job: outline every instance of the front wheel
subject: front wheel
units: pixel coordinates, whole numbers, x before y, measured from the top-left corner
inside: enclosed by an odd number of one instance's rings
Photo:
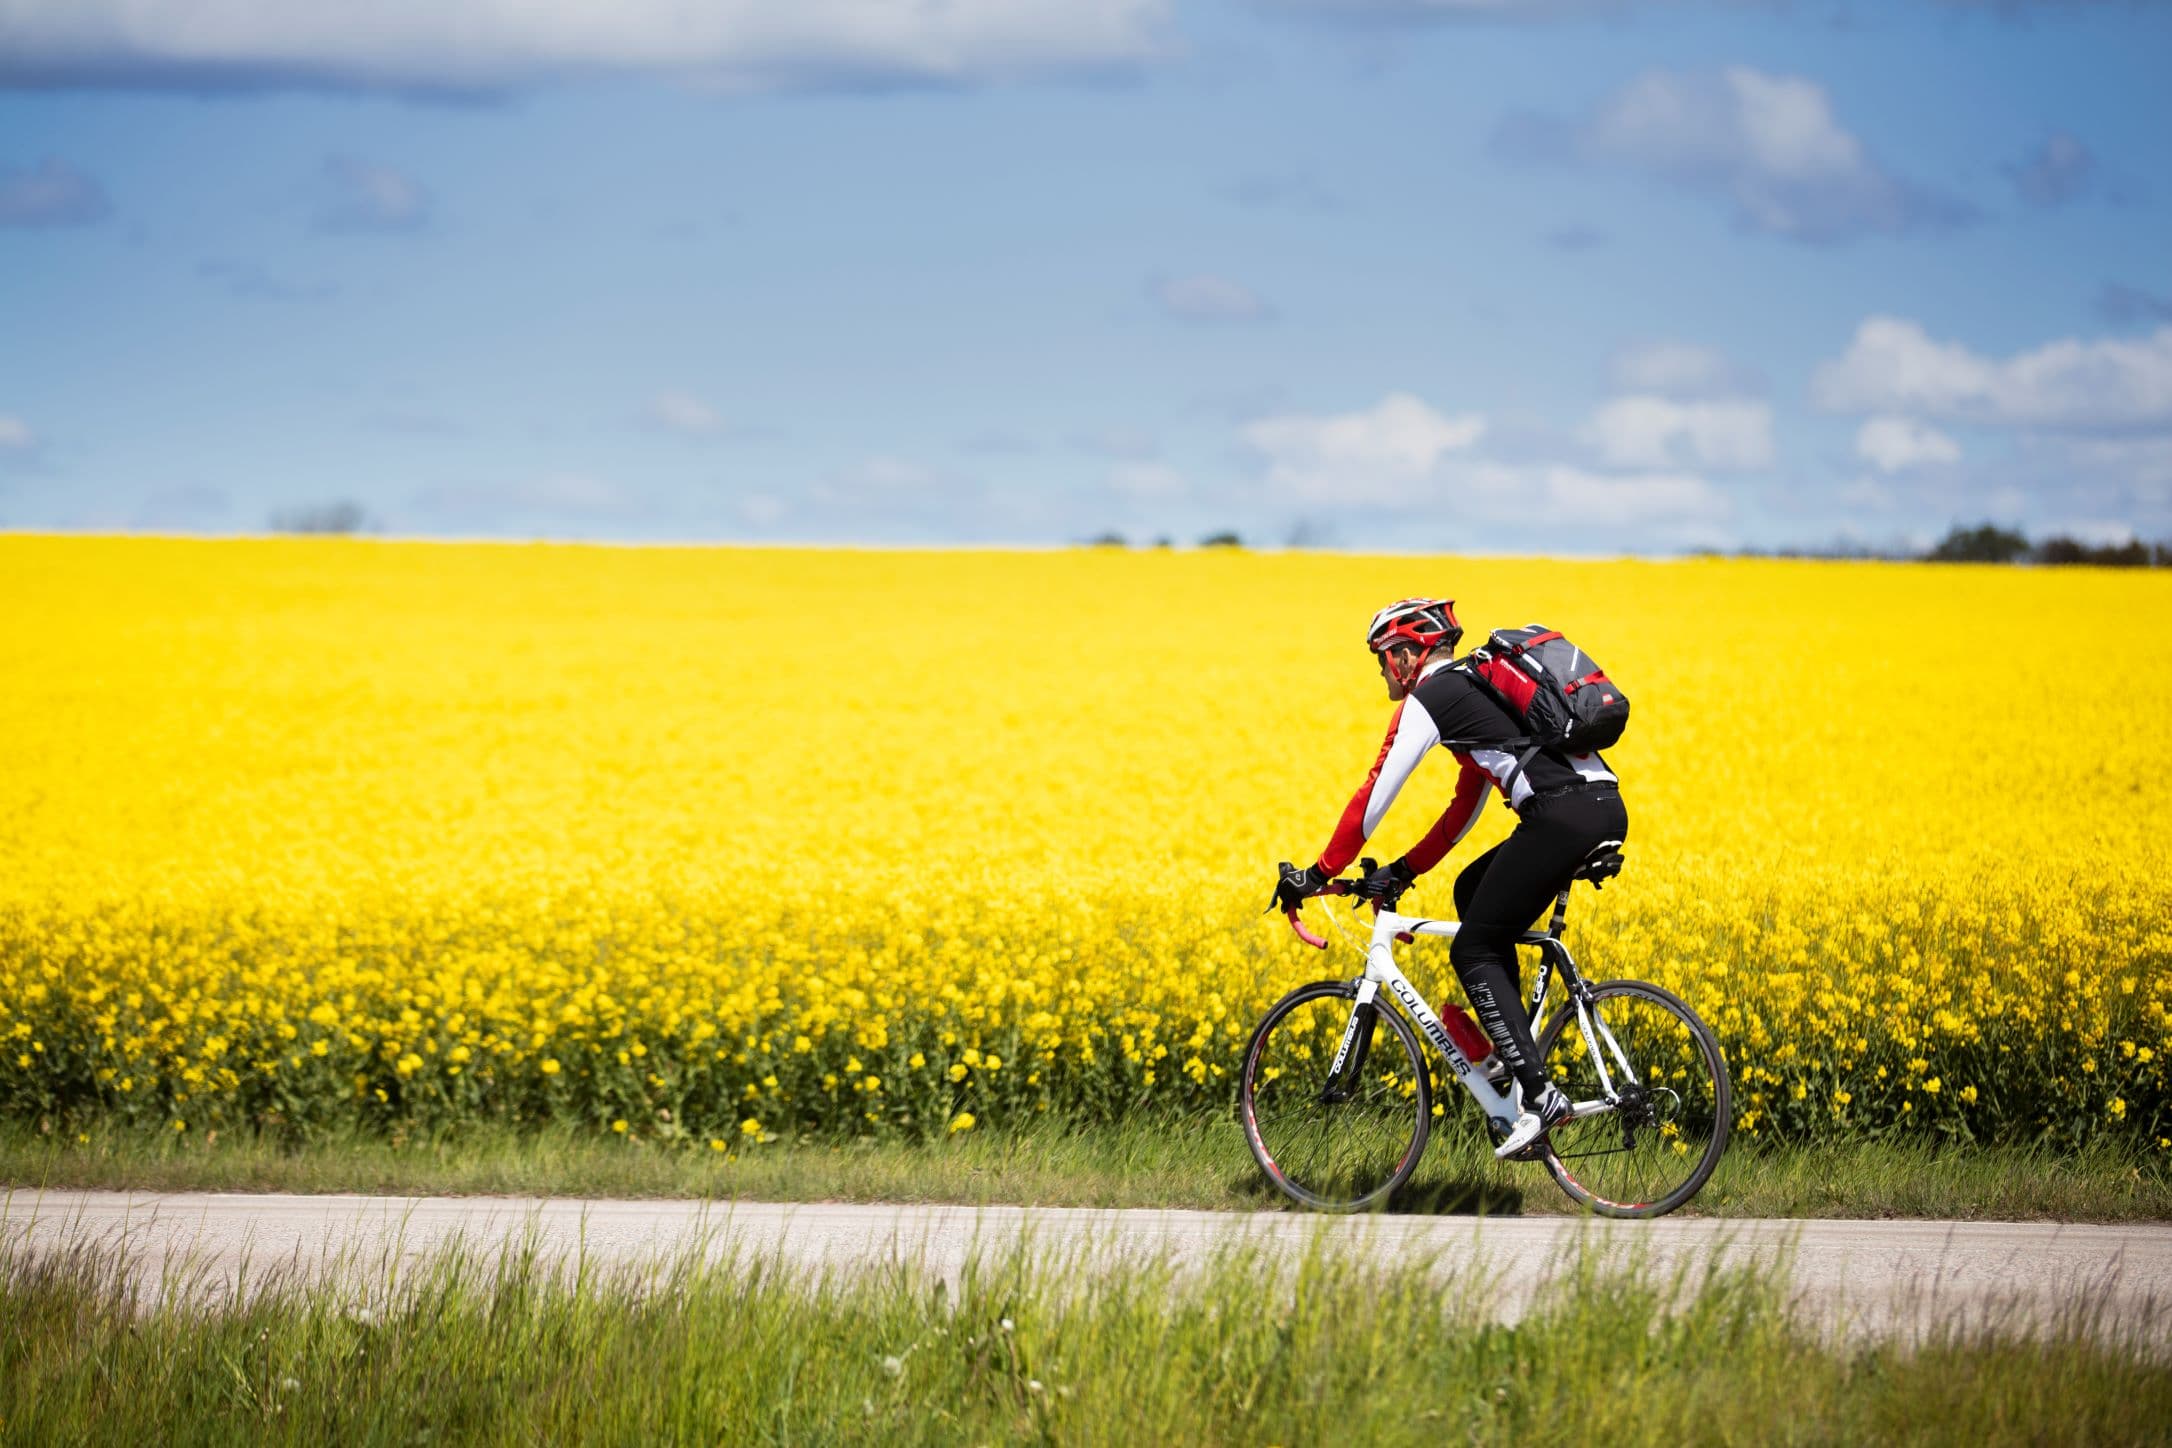
[[[1355,1212],[1383,1202],[1413,1173],[1430,1131],[1430,1082],[1415,1034],[1399,1012],[1380,999],[1360,1007],[1354,981],[1322,981],[1298,988],[1269,1009],[1247,1046],[1239,1079],[1239,1111],[1249,1145],[1262,1170],[1280,1190],[1309,1208]]]
[[[1592,987],[1588,1018],[1580,1014],[1573,997],[1552,1016],[1536,1044],[1548,1075],[1574,1102],[1591,1103],[1615,1096],[1613,1108],[1561,1123],[1550,1131],[1542,1159],[1553,1179],[1573,1198],[1601,1216],[1642,1219],[1664,1215],[1689,1201],[1713,1173],[1725,1148],[1731,1125],[1731,1084],[1715,1035],[1685,1002],[1664,989],[1644,982],[1617,980]]]

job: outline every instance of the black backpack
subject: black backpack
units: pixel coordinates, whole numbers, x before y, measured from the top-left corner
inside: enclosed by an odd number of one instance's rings
[[[1486,643],[1452,665],[1517,718],[1526,732],[1526,746],[1510,785],[1541,749],[1576,755],[1612,747],[1623,735],[1629,713],[1629,698],[1593,659],[1557,631],[1534,623],[1520,629],[1494,630]]]

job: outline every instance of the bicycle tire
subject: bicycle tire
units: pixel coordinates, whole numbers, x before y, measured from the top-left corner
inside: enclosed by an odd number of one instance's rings
[[[1623,1110],[1561,1124],[1546,1137],[1539,1157],[1563,1192],[1594,1213],[1611,1218],[1645,1219],[1665,1215],[1691,1200],[1715,1171],[1731,1133],[1731,1079],[1716,1037],[1693,1009],[1671,992],[1647,982],[1614,979],[1591,987],[1604,1025],[1615,1034],[1638,1071],[1640,1092]],[[1572,1044],[1555,1053],[1576,1014],[1573,999],[1556,1010],[1536,1042],[1548,1074],[1574,1099],[1595,1099],[1601,1091],[1579,1028]],[[1603,1145],[1610,1133],[1620,1133],[1622,1146]],[[1701,1082],[1692,1075],[1700,1064],[1709,1077]],[[1625,1007],[1632,1003],[1645,1007],[1633,1017]],[[1678,1166],[1688,1170],[1674,1181]],[[1655,1084],[1656,1077],[1678,1085]]]
[[[1355,1002],[1355,981],[1318,981],[1293,990],[1266,1012],[1247,1046],[1238,1082],[1238,1107],[1248,1145],[1268,1180],[1293,1200],[1316,1211],[1355,1212],[1383,1203],[1409,1179],[1430,1137],[1432,1092],[1430,1074],[1414,1029],[1385,997],[1379,997],[1370,1054],[1363,1062],[1360,1097],[1335,1103],[1325,1099],[1329,1069],[1350,1011],[1346,1003],[1308,1012],[1305,1008],[1324,1002]],[[1400,1047],[1403,1059],[1382,1072],[1380,1022]],[[1409,1120],[1407,1142],[1395,1122]]]

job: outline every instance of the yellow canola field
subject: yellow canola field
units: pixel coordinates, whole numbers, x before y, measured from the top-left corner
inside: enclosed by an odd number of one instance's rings
[[[1261,913],[1276,859],[1309,860],[1371,761],[1390,710],[1359,639],[1372,608],[1412,591],[1454,595],[1472,632],[1541,619],[1570,631],[1630,690],[1636,715],[1614,759],[1632,812],[1629,870],[1601,894],[1579,891],[1569,938],[1592,975],[1649,977],[1684,993],[1716,1027],[1735,1070],[1741,1126],[1767,1138],[1900,1130],[1984,1139],[2118,1139],[2165,1148],[2172,997],[2172,731],[2156,683],[2172,675],[2172,576],[2098,571],[1722,561],[1658,563],[1125,552],[865,552],[3,537],[0,566],[0,1114],[61,1124],[118,1118],[170,1128],[562,1120],[731,1151],[786,1132],[938,1134],[1055,1111],[1083,1118],[1227,1104],[1234,1061],[1260,1008],[1298,982],[1357,969],[1347,945],[1321,957]],[[1443,755],[1423,766],[1371,851],[1399,854],[1445,802],[1455,771]],[[1447,876],[1513,823],[1499,805],[1411,904],[1448,910]],[[1412,971],[1429,994],[1454,995],[1442,948],[1419,946]]]

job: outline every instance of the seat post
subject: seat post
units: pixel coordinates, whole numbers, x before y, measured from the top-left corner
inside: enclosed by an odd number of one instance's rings
[[[1570,891],[1569,887],[1564,887],[1557,898],[1548,932],[1551,937],[1558,940],[1561,936],[1565,928],[1566,912]]]

